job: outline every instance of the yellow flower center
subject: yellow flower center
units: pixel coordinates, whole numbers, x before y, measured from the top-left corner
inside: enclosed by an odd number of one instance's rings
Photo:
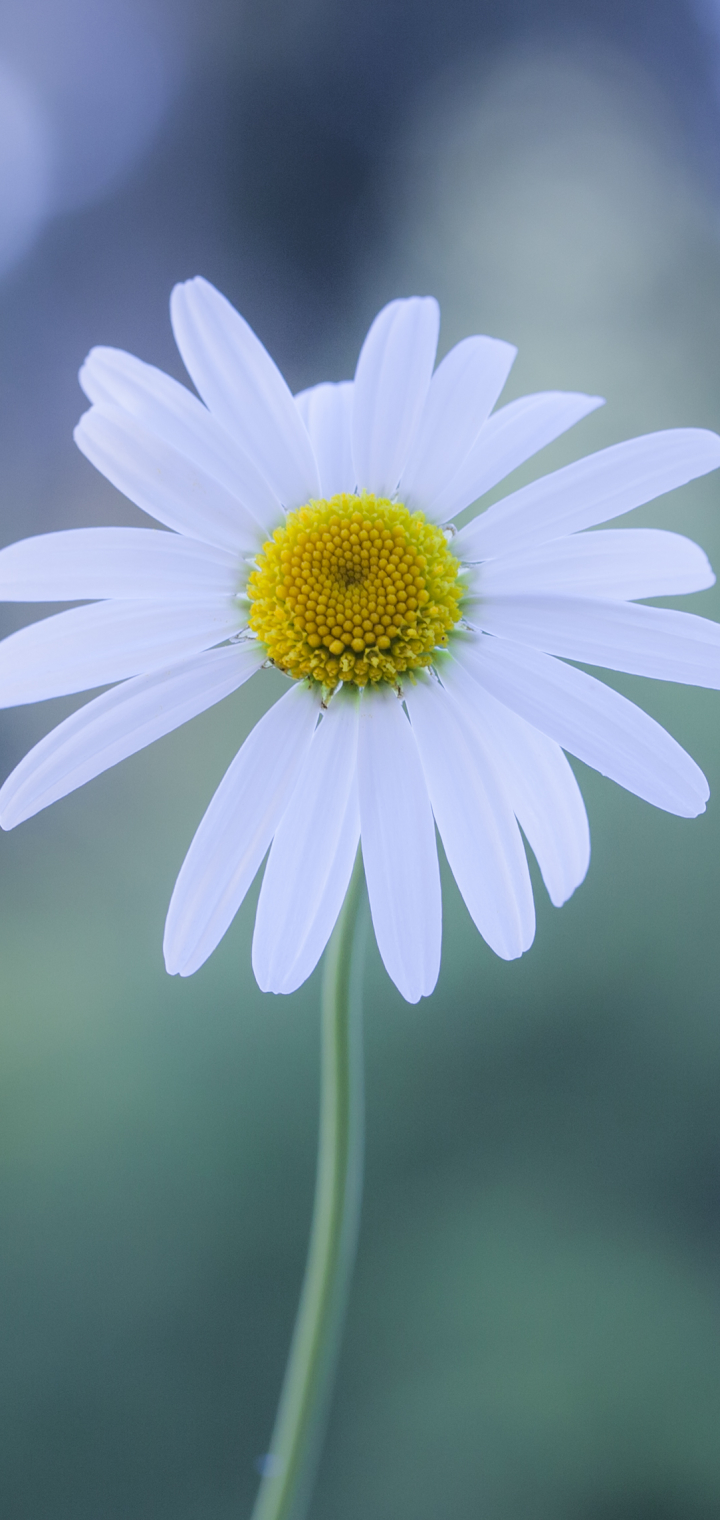
[[[446,645],[448,634],[460,616],[459,562],[448,548],[444,533],[418,512],[411,514],[404,505],[373,496],[340,494],[329,500],[318,500],[290,513],[263,548],[248,581],[247,593],[251,603],[249,622],[274,664],[294,678],[309,678],[332,690],[340,680],[362,686],[383,681],[395,684],[402,673],[432,663],[434,651]]]

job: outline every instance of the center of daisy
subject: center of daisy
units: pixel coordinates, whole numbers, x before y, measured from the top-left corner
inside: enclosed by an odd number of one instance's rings
[[[316,500],[289,514],[260,552],[246,590],[251,603],[249,623],[275,665],[294,678],[310,678],[326,688],[334,688],[340,680],[362,686],[383,681],[395,684],[400,673],[431,664],[434,651],[446,645],[448,634],[460,616],[459,562],[449,550],[445,534],[418,512],[411,514],[404,505],[370,495],[340,494],[328,500]]]

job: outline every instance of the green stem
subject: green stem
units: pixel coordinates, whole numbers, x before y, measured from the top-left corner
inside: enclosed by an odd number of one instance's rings
[[[272,1440],[251,1520],[302,1520],[307,1508],[325,1428],[357,1242],[362,1184],[363,1119],[363,1076],[360,997],[361,953],[357,934],[358,914],[363,894],[363,868],[359,851],[346,897],[326,952],[322,996],[322,1039],[319,1143],[314,1212],[304,1282]]]

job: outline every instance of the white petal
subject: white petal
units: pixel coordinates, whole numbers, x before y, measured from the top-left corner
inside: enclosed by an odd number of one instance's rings
[[[477,595],[553,594],[627,600],[684,594],[707,588],[715,583],[715,576],[703,550],[689,538],[668,531],[645,529],[618,529],[589,532],[552,540],[520,554],[511,554],[483,563],[474,572],[472,586]]]
[[[469,640],[455,638],[452,652],[490,693],[580,759],[630,791],[661,808],[681,816],[694,817],[703,811],[709,792],[705,777],[692,759],[662,727],[631,702],[586,673],[532,648],[481,635]]]
[[[353,396],[353,382],[347,381],[335,384],[326,382],[303,391],[295,396],[295,403],[309,434],[318,467],[321,497],[328,498],[342,493],[353,494],[356,483],[352,455],[351,432]]]
[[[433,375],[412,449],[398,488],[399,494],[410,511],[421,510],[433,520],[436,516],[436,502],[443,500],[446,489],[477,437],[504,385],[517,352],[513,345],[487,337],[477,336],[468,338],[457,344],[443,360]]]
[[[243,623],[236,603],[215,599],[209,602],[151,604],[141,601],[105,601],[65,611],[21,629],[0,642],[0,707],[29,703],[112,683],[168,666],[210,647],[237,633]]]
[[[0,550],[0,601],[72,601],[112,598],[152,598],[156,600],[230,598],[238,589],[238,555],[177,534],[147,529],[112,527],[68,530],[25,539]]]
[[[518,467],[584,417],[604,403],[602,398],[577,393],[547,392],[531,394],[508,404],[489,417],[464,461],[435,502],[433,517],[440,522],[448,522]]]
[[[407,1001],[414,1002],[433,991],[439,973],[442,917],[440,883],[432,812],[415,739],[398,697],[388,687],[365,691],[361,704],[358,752],[358,776],[363,859],[375,936],[386,970]]]
[[[535,917],[532,892],[525,851],[505,787],[493,764],[490,751],[474,731],[469,732],[461,710],[441,686],[426,677],[404,692],[418,746],[433,811],[449,864],[474,923],[493,950],[504,959],[514,959],[530,946],[534,937]]]
[[[439,309],[434,298],[415,298],[390,302],[376,317],[363,344],[355,374],[352,431],[354,466],[359,489],[385,497],[394,496],[414,440],[430,385],[439,329]]]
[[[484,599],[473,620],[487,632],[573,660],[653,678],[720,689],[720,625],[702,617],[678,611],[596,599],[521,596]]]
[[[95,347],[89,354],[80,371],[79,379],[85,394],[102,411],[120,408],[136,418],[139,423],[196,464],[203,472],[221,483],[232,496],[237,497],[266,532],[271,532],[282,516],[279,501],[251,460],[237,442],[197,398],[184,386],[154,367],[123,351],[105,347]]]
[[[253,969],[261,990],[289,994],[305,981],[316,965],[326,945],[344,901],[361,835],[357,794],[357,748],[359,701],[357,692],[341,691],[333,700],[314,733],[298,782],[278,827],[267,862],[257,912],[253,942]]]
[[[298,779],[319,713],[319,701],[301,684],[296,684],[267,712],[251,732],[225,774],[197,830],[178,877],[168,911],[164,941],[165,963],[170,974],[190,975],[202,965],[225,934],[257,872]]]
[[[0,827],[10,829],[129,756],[168,733],[233,692],[258,669],[264,655],[257,645],[250,642],[204,653],[167,670],[130,679],[88,703],[53,730],[26,755],[0,789]]]
[[[320,494],[317,471],[310,442],[284,378],[253,331],[236,310],[211,284],[199,277],[174,287],[171,299],[171,317],[175,338],[187,370],[207,407],[253,461],[280,502],[290,511]]]
[[[586,457],[536,481],[491,506],[459,532],[453,548],[462,560],[475,561],[510,552],[517,553],[539,543],[581,530],[623,514],[720,466],[720,437],[711,431],[696,429],[675,429],[629,440]]]
[[[140,508],[167,526],[191,537],[242,553],[255,553],[262,542],[261,528],[237,499],[231,496],[221,484],[121,409],[112,410],[93,408],[80,419],[74,433],[75,441],[83,453],[102,474]]]
[[[471,725],[492,749],[509,801],[536,857],[552,903],[559,907],[567,900],[586,875],[590,856],[590,837],[586,811],[577,781],[560,746],[498,701],[476,682],[458,661],[446,655],[441,666],[442,681],[462,707],[466,723]]]

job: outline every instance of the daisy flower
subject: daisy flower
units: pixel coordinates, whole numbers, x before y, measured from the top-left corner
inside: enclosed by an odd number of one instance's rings
[[[222,938],[267,854],[253,939],[253,967],[261,989],[289,993],[307,978],[322,954],[344,899],[360,841],[375,935],[386,970],[409,1002],[433,991],[441,957],[441,899],[435,829],[478,931],[499,956],[517,958],[533,941],[535,919],[523,833],[554,904],[561,905],[583,879],[590,859],[587,814],[565,750],[659,808],[688,818],[703,811],[709,790],[700,769],[671,736],[637,706],[567,660],[712,688],[720,688],[720,629],[701,617],[640,604],[645,599],[700,590],[715,580],[703,550],[682,535],[653,530],[588,531],[720,465],[720,439],[708,430],[680,429],[629,440],[580,460],[510,494],[454,531],[453,520],[528,458],[602,403],[598,397],[552,392],[529,395],[493,411],[517,350],[480,335],[462,340],[434,370],[440,312],[434,299],[394,300],[378,314],[364,342],[353,381],[316,386],[293,397],[271,358],[245,321],[212,286],[198,277],[175,288],[170,305],[175,339],[198,396],[148,364],[110,347],[92,349],[79,377],[91,405],[76,428],[76,443],[94,466],[163,528],[100,528],[53,533],[13,544],[0,553],[0,598],[87,603],[23,628],[0,643],[0,705],[26,703],[98,687],[110,687],[59,725],[26,756],[0,790],[0,823],[8,829],[230,694],[269,662],[291,683],[243,743],[211,801],[182,866],[169,907],[164,945],[167,970],[187,976],[201,966]]]

